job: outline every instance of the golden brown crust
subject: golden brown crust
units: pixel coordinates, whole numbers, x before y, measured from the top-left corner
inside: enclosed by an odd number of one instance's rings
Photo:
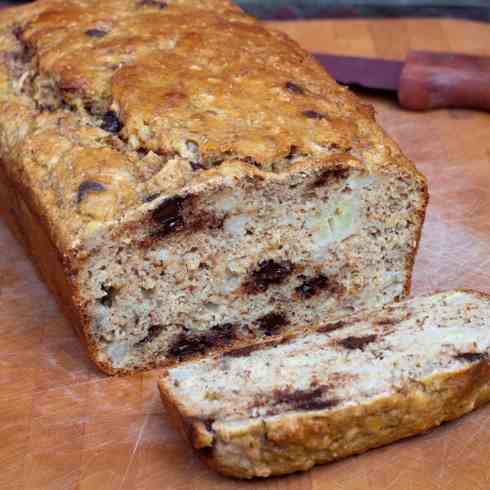
[[[321,66],[284,34],[266,29],[226,0],[170,0],[166,2],[135,0],[40,0],[36,3],[2,12],[0,26],[4,63],[0,71],[0,153],[9,176],[28,193],[40,215],[45,215],[54,243],[68,254],[76,254],[86,238],[127,211],[142,205],[145,198],[173,181],[174,190],[193,182],[200,172],[192,172],[191,166],[210,167],[234,158],[260,167],[268,172],[288,171],[292,162],[305,159],[322,160],[332,155],[351,155],[372,171],[404,171],[423,179],[376,124],[372,110],[334,82]]]
[[[202,423],[184,416],[171,398],[165,395],[165,385],[160,383],[163,402],[167,409],[178,416],[185,432],[194,434],[191,441],[210,466],[228,476],[239,478],[265,477],[306,470],[317,464],[330,462],[424,432],[441,424],[459,417],[490,401],[490,363],[488,359],[460,370],[420,380],[407,382],[391,395],[357,406],[350,406],[337,410],[293,413],[253,420],[238,426],[219,422],[212,424],[212,431]],[[209,441],[207,445],[202,441]]]

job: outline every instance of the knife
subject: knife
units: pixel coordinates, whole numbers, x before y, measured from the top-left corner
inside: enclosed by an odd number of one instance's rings
[[[373,58],[362,58],[321,54],[315,54],[316,58],[339,83],[360,86],[365,88],[396,92],[401,106],[411,110],[426,110],[440,108],[469,108],[490,111],[490,57],[473,56],[461,54],[411,51],[405,61],[396,61]]]

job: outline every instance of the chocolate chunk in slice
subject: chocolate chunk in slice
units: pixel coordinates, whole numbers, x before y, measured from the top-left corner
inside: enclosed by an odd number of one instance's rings
[[[319,112],[312,110],[307,110],[303,112],[303,114],[304,116],[310,119],[322,120],[323,119],[328,119],[328,118],[327,114]]]
[[[298,95],[303,95],[305,94],[305,90],[299,85],[293,82],[289,81],[287,83],[286,81],[285,87],[289,92]]]
[[[77,203],[80,204],[85,198],[88,194],[93,193],[97,193],[101,192],[106,191],[106,187],[102,184],[98,182],[88,180],[81,183],[78,189],[77,198]]]
[[[289,323],[286,316],[282,313],[271,312],[259,318],[257,322],[261,331],[267,336],[271,336],[276,335],[280,332],[281,328],[285,326]]]
[[[85,31],[85,33],[88,37],[99,38],[105,37],[108,33],[108,31],[100,29],[94,28],[93,29],[89,29]]]
[[[460,361],[471,362],[477,362],[482,361],[488,359],[488,357],[487,353],[473,352],[467,352],[463,353],[460,353],[454,356],[455,359]]]
[[[144,6],[157,8],[161,10],[163,10],[168,7],[168,3],[166,1],[160,0],[140,0],[139,5],[143,7]]]
[[[102,117],[102,121],[101,128],[106,131],[112,133],[117,134],[122,129],[123,125],[114,111],[107,111]]]
[[[369,344],[373,342],[377,339],[377,335],[368,335],[364,336],[350,336],[346,338],[339,341],[338,343],[343,347],[349,350],[359,350],[357,349],[363,350]]]
[[[260,292],[264,292],[272,285],[278,285],[284,282],[286,278],[290,275],[293,269],[293,265],[287,261],[276,262],[270,259],[268,260],[263,260],[258,264],[258,268],[252,272],[249,279],[245,284],[245,289],[248,294],[256,294]]]

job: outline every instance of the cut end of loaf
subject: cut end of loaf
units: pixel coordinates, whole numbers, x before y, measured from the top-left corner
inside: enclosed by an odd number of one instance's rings
[[[357,163],[340,161],[333,165],[318,164],[304,165],[292,173],[271,175],[244,164],[223,165],[198,184],[176,195],[158,198],[148,203],[138,216],[116,229],[103,245],[96,246],[82,273],[89,334],[98,346],[95,357],[99,365],[112,372],[121,372],[163,365],[291,331],[329,316],[342,316],[358,309],[387,303],[403,297],[408,287],[412,262],[424,213],[425,187],[411,173],[371,174]]]
[[[187,425],[192,425],[200,436],[190,440],[199,449],[205,440],[210,463],[225,474],[241,477],[266,476],[307,469],[314,465],[361,452],[423,431],[468,412],[490,398],[490,302],[487,296],[475,292],[455,291],[410,300],[319,326],[312,332],[227,353],[214,358],[184,363],[167,371],[160,383],[164,403],[177,412]]]

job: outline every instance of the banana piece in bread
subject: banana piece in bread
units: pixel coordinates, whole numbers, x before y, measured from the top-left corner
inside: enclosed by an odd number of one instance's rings
[[[0,205],[8,222],[25,245],[83,339],[94,362],[107,373],[127,373],[166,364],[294,330],[300,325],[401,299],[407,294],[427,199],[427,182],[376,123],[373,110],[339,85],[306,52],[280,32],[266,29],[227,0],[42,0],[0,12]]]
[[[477,292],[454,291],[413,299],[323,324],[312,331],[227,352],[213,358],[192,361],[167,369],[159,384],[164,404],[188,435],[192,444],[207,463],[225,475],[241,478],[265,477],[309,469],[316,464],[329,462],[420,433],[467,413],[490,400],[490,297]]]

